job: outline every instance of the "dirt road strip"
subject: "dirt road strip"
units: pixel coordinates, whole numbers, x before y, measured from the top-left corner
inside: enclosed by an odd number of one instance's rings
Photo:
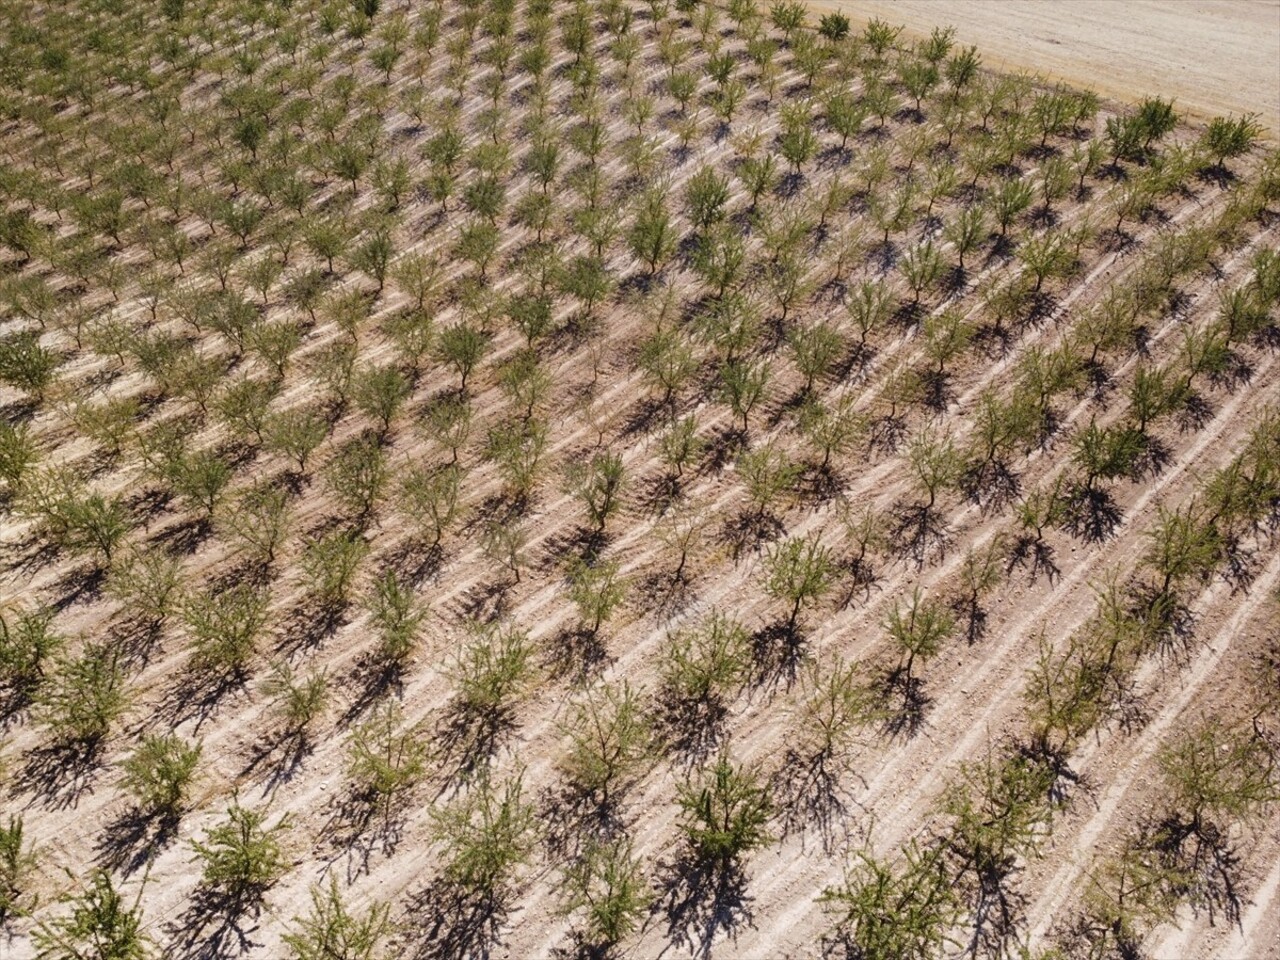
[[[1180,108],[1198,119],[1229,113],[1258,112],[1273,139],[1280,139],[1280,0],[813,0],[809,6],[820,12],[840,8],[858,25],[877,17],[905,28],[910,36],[927,35],[934,26],[952,25],[959,43],[977,45],[987,67],[1003,70],[1027,69],[1050,78],[1088,87],[1109,98],[1131,102],[1145,95],[1173,96]]]

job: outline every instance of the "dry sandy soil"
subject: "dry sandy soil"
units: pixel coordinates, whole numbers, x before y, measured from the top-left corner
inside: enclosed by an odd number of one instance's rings
[[[527,509],[524,577],[514,581],[478,543],[484,514],[502,501],[500,477],[483,454],[483,428],[510,415],[496,362],[517,352],[521,339],[504,325],[469,388],[478,424],[464,449],[466,517],[438,552],[427,550],[393,492],[377,504],[359,594],[386,567],[404,573],[431,608],[419,653],[396,685],[380,684],[368,661],[375,635],[360,603],[322,624],[308,605],[296,564],[305,540],[340,519],[322,478],[331,450],[366,426],[355,411],[344,414],[308,475],[294,478],[294,527],[275,565],[271,621],[247,680],[206,699],[183,626],[171,622],[129,663],[133,707],[87,771],[45,770],[44,730],[21,714],[0,731],[9,772],[0,812],[21,812],[48,860],[38,888],[46,905],[94,864],[112,867],[131,897],[143,878],[148,929],[170,956],[280,958],[281,935],[308,906],[310,886],[337,877],[351,903],[390,902],[409,957],[442,957],[432,900],[443,859],[431,816],[465,789],[460,748],[447,737],[456,687],[449,670],[472,618],[495,616],[528,629],[537,650],[538,678],[483,762],[501,779],[522,770],[542,820],[561,810],[563,727],[576,696],[577,617],[566,596],[564,566],[582,535],[582,509],[564,493],[560,470],[605,446],[623,456],[632,481],[603,548],[633,585],[626,607],[603,631],[591,682],[629,682],[661,714],[660,667],[670,635],[719,607],[767,639],[783,608],[764,595],[762,545],[729,551],[747,504],[737,470],[710,456],[685,482],[685,499],[709,520],[686,583],[676,584],[663,540],[655,404],[633,361],[651,326],[654,303],[635,296],[600,306],[601,334],[591,345],[563,338],[544,350],[554,386],[542,403],[553,428],[545,481]],[[675,788],[707,758],[692,748],[666,748],[622,801],[618,814],[662,895],[624,957],[818,957],[830,920],[815,895],[843,878],[849,852],[870,845],[882,857],[938,827],[938,798],[961,768],[1025,732],[1024,688],[1043,639],[1059,646],[1096,611],[1091,585],[1103,570],[1132,571],[1160,510],[1188,503],[1202,478],[1239,451],[1267,408],[1280,402],[1280,351],[1259,342],[1240,346],[1246,379],[1207,386],[1204,422],[1159,426],[1169,462],[1141,482],[1116,484],[1117,528],[1096,543],[1049,532],[1060,572],[1046,577],[1013,565],[986,600],[986,631],[952,638],[921,673],[932,704],[914,737],[870,729],[852,750],[841,810],[827,820],[778,817],[775,842],[750,858],[740,898],[681,897]],[[1208,712],[1238,710],[1243,677],[1263,640],[1275,636],[1280,553],[1260,540],[1253,587],[1235,593],[1221,578],[1194,594],[1195,638],[1179,656],[1151,657],[1132,679],[1145,721],[1123,731],[1105,723],[1068,759],[1081,784],[1019,881],[1029,939],[1039,948],[1074,911],[1096,853],[1114,851],[1156,797],[1155,755]],[[1028,356],[1060,346],[1107,285],[1129,283],[1164,236],[1211,225],[1231,196],[1223,183],[1195,180],[1129,229],[1128,244],[1090,243],[1071,279],[1052,283],[1052,315],[966,352],[941,410],[913,413],[913,429],[933,428],[966,442],[982,391],[1009,392]],[[875,584],[836,591],[803,619],[809,652],[823,665],[838,656],[869,674],[896,659],[882,627],[889,609],[916,586],[941,599],[956,595],[966,554],[1014,530],[1011,507],[986,509],[950,493],[940,511],[952,546],[919,562],[890,545],[874,554]],[[1180,309],[1151,319],[1142,351],[1109,359],[1110,391],[1071,393],[1058,409],[1060,440],[1018,462],[1023,491],[1043,490],[1071,469],[1067,439],[1089,422],[1118,423],[1137,370],[1177,362],[1185,333],[1213,323],[1221,294],[1244,281],[1253,252],[1276,245],[1280,225],[1266,217],[1208,270],[1186,279]],[[292,868],[269,893],[263,912],[220,927],[195,908],[198,873],[189,843],[218,821],[230,799],[292,818],[286,845]],[[1159,958],[1280,957],[1280,820],[1240,833],[1244,905],[1237,925],[1190,912],[1156,931],[1148,945]],[[1144,89],[1138,73],[1101,83],[1091,67],[1063,56],[1069,26],[1094,8],[1118,17],[1119,3],[1000,4],[1011,26],[1031,17],[1057,61],[1015,62],[1016,36],[974,27],[994,4],[872,2],[845,8],[922,28],[943,19],[957,23],[960,40],[981,43],[987,65],[1034,66],[1129,100]],[[431,773],[384,823],[362,821],[347,771],[348,738],[377,695],[397,699],[411,728],[431,745]],[[102,590],[80,590],[82,562],[38,551],[26,525],[0,525],[0,597],[58,604],[58,627],[69,636],[124,636],[130,616]],[[204,745],[199,794],[167,843],[128,830],[132,812],[114,771],[142,734],[171,729]],[[523,958],[570,955],[572,921],[560,915],[563,855],[541,843],[487,939],[465,955]],[[774,678],[732,696],[718,742],[784,782],[806,689]],[[260,683],[272,658],[330,671],[334,700],[305,747],[292,748]],[[858,367],[818,385],[825,398],[850,394],[868,416],[882,412],[891,374],[924,361],[919,331],[881,328]],[[837,462],[840,500],[890,513],[912,493],[907,447],[860,446]],[[394,462],[434,463],[443,453],[417,428],[428,403],[454,390],[455,374],[430,362],[385,439]],[[791,423],[803,378],[777,350],[772,396],[752,418],[750,443],[777,442],[798,460],[808,456]],[[192,590],[244,575],[235,540],[217,523],[181,555]],[[799,495],[779,508],[778,527],[789,535],[821,534],[844,559],[852,553],[835,499]],[[414,198],[403,218],[399,248],[451,256],[461,216]],[[678,401],[715,448],[735,433],[734,419],[704,376]],[[672,131],[657,126],[676,193],[703,162],[731,169],[733,141],[702,137],[688,156],[675,151]],[[1274,42],[1278,3],[1186,3],[1177,10],[1245,11],[1250,28],[1211,34],[1221,44]],[[338,333],[328,319],[307,332],[279,405],[309,403],[320,389],[307,364]],[[1123,182],[1091,176],[1087,193],[1061,200],[1053,220],[1064,231],[1110,208]],[[983,322],[982,283],[1014,268],[1010,258],[978,261],[946,306]],[[424,130],[394,108],[382,115],[388,145],[421,176]],[[376,328],[408,300],[392,285],[379,297],[361,347],[361,362],[393,362],[394,352]],[[37,415],[32,430],[66,461],[93,459],[57,409]],[[161,505],[140,521],[133,540],[161,549],[193,524],[179,508]],[[140,372],[112,373],[108,357],[77,351],[65,377],[110,379],[118,392],[147,386]],[[1273,84],[1215,92],[1207,112],[1263,106],[1279,128]],[[792,322],[842,321],[838,283],[805,300]],[[1153,60],[1177,37],[1139,26],[1174,4],[1128,3],[1123,18],[1151,40]],[[909,142],[918,124],[902,115],[856,143],[856,153]],[[237,482],[287,476],[281,457],[254,447]],[[897,269],[866,255],[843,280],[903,285]],[[392,91],[444,84],[441,57],[416,80],[412,61],[401,67]],[[26,920],[0,936],[2,960],[33,956]],[[774,133],[777,113],[756,93],[737,122]],[[105,480],[146,489],[147,475],[130,451]],[[615,151],[629,132],[610,87],[608,134]],[[275,319],[301,316],[277,285],[263,309]],[[679,261],[664,275],[689,300],[701,289]],[[834,159],[805,171],[811,193],[843,168]],[[141,325],[148,307],[130,287],[119,311]],[[612,258],[621,276],[640,273],[619,242]],[[494,285],[513,290],[515,273],[504,264]],[[1021,243],[1037,230],[1027,217],[1012,230]],[[640,61],[647,78],[664,73],[652,56]],[[512,196],[533,189],[524,174],[512,180]],[[676,117],[674,102],[659,93],[662,117]],[[439,311],[441,327],[458,319],[452,304]],[[224,440],[211,423],[201,442]],[[902,248],[923,235],[914,222]],[[164,305],[160,325],[179,327]],[[479,112],[472,84],[467,119]],[[615,180],[623,164],[606,153]],[[730,209],[746,206],[738,186]]]
[[[858,21],[878,17],[914,33],[927,34],[934,26],[952,24],[961,43],[977,45],[987,65],[998,69],[1027,70],[1093,89],[1106,96],[1127,102],[1144,95],[1173,96],[1184,110],[1199,116],[1258,111],[1274,137],[1280,130],[1280,0],[949,0],[836,0],[811,4],[817,9],[839,8]]]

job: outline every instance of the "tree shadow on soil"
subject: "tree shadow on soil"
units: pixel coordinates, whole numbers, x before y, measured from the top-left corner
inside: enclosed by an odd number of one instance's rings
[[[578,684],[584,684],[600,674],[609,663],[610,657],[597,632],[582,626],[560,629],[548,641],[546,659],[552,677],[558,679],[567,678]]]
[[[898,544],[903,557],[915,563],[919,570],[932,559],[943,559],[950,540],[950,534],[939,511],[925,503],[899,503],[894,509],[894,526],[891,539]]]
[[[411,928],[405,932],[403,955],[408,960],[490,960],[501,939],[501,932],[509,910],[505,895],[477,895],[463,890],[441,878],[408,900],[406,915],[415,918]]]
[[[169,956],[178,960],[228,960],[244,955],[262,944],[252,936],[258,929],[257,919],[262,911],[261,890],[252,895],[237,898],[201,885],[192,896],[190,907],[166,927],[171,935]]]
[[[835,762],[825,751],[806,754],[794,749],[787,749],[781,765],[772,778],[773,794],[779,801],[784,836],[797,832],[815,831],[824,853],[831,855],[850,839],[849,814],[856,801],[853,792],[842,784],[848,766]]]
[[[148,865],[176,838],[179,819],[176,815],[150,815],[132,805],[127,809],[111,820],[99,834],[95,846],[95,859],[105,869],[127,876]]]
[[[659,882],[659,898],[654,908],[665,920],[668,940],[677,947],[687,951],[700,960],[710,960],[714,943],[723,936],[734,943],[741,928],[753,926],[752,898],[747,894],[747,877],[735,863],[727,866],[705,863],[690,855],[686,855],[666,866]]]
[[[890,737],[903,737],[910,739],[917,735],[925,724],[926,713],[934,700],[926,693],[922,679],[909,674],[904,667],[896,667],[884,673],[880,682],[885,698],[892,706],[883,723],[883,731]]]
[[[22,792],[29,792],[47,808],[53,810],[74,809],[83,796],[92,792],[101,757],[101,742],[95,741],[89,744],[73,743],[51,743],[35,747],[26,754],[20,774],[12,778],[9,792],[14,798]]]
[[[776,690],[780,685],[790,690],[807,656],[807,638],[796,623],[784,619],[779,619],[764,626],[751,637],[754,661],[759,685],[767,691]]]

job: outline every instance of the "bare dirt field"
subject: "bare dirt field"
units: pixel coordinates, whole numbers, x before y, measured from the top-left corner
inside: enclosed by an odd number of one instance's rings
[[[994,4],[844,4],[924,31],[953,21],[985,69],[855,37],[819,39],[778,16],[786,7],[389,1],[350,15],[347,3],[0,4],[0,960],[89,956],[41,951],[70,936],[92,882],[112,883],[153,947],[119,955],[187,960],[896,956],[1280,958],[1280,153],[1262,143],[1218,157],[1203,152],[1204,125],[1146,119],[1129,144],[1112,99],[1171,93],[1209,113],[1261,109],[1280,128],[1274,83],[1149,88],[1073,58],[1136,47],[1097,23],[1120,5],[999,4],[1007,37],[978,23]],[[866,948],[866,927],[895,931],[913,904],[874,904],[858,926],[823,895],[849,905],[876,863],[895,887],[943,891],[918,948]],[[1207,18],[1252,17],[1197,38],[1206,65],[1246,34],[1252,70],[1274,69],[1276,2],[1177,5]],[[298,938],[330,888],[353,914],[389,918],[379,952],[301,952]],[[247,810],[279,846],[262,877],[230,885],[209,852]],[[1169,759],[1200,749],[1254,793],[1231,808],[1202,804]],[[143,788],[150,748],[196,751],[182,791],[165,805]],[[1161,61],[1168,2],[1123,5]],[[637,889],[627,927],[600,932],[593,901]],[[717,851],[716,804],[751,814],[730,856]],[[1096,89],[1097,99],[994,72],[1030,66]],[[1061,61],[1015,61],[1018,16]],[[35,864],[4,872],[21,820]],[[1132,894],[1133,871],[1161,871],[1148,901]],[[1063,32],[1097,10],[1094,28],[1111,47]],[[154,75],[137,67],[135,39],[154,43]]]
[[[1129,102],[1143,95],[1173,96],[1182,109],[1201,116],[1258,111],[1274,138],[1280,130],[1280,0],[932,0],[837,0],[810,4],[818,10],[839,8],[859,22],[877,17],[917,34],[926,34],[937,25],[953,25],[960,43],[978,45],[988,66],[999,69],[1026,70],[1093,89],[1105,96]]]

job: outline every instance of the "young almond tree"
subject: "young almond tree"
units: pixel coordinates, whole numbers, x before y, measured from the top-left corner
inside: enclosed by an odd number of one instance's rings
[[[381,948],[392,931],[389,904],[374,900],[361,912],[352,911],[339,892],[337,877],[331,874],[328,887],[313,885],[310,890],[311,908],[307,916],[294,916],[291,931],[281,937],[293,960],[376,960],[382,955]]]
[[[635,256],[648,266],[649,276],[653,276],[675,251],[678,239],[677,230],[668,211],[665,191],[655,188],[643,196],[628,235],[628,241]]]
[[[1270,806],[1280,800],[1280,772],[1274,752],[1250,729],[1233,729],[1216,718],[1203,723],[1161,751],[1157,760],[1167,791],[1167,803],[1175,818],[1198,840],[1210,846],[1223,843],[1223,838],[1232,824],[1257,821]]]
[[[559,766],[575,792],[596,801],[602,810],[609,810],[626,788],[644,773],[651,757],[653,740],[650,722],[639,696],[625,680],[618,684],[607,684],[590,690],[577,704],[563,731],[569,742],[568,751]]]
[[[635,855],[630,840],[624,838],[611,841],[593,840],[580,857],[565,869],[563,910],[568,915],[583,914],[580,937],[593,955],[608,955],[608,951],[640,926],[648,913],[653,899],[650,883],[645,874],[643,860]]]
[[[772,373],[770,363],[765,360],[752,361],[736,359],[725,362],[720,371],[720,395],[735,415],[741,418],[743,434],[749,430],[748,418],[752,410],[766,398],[768,385]]]
[[[225,820],[207,829],[203,841],[191,841],[197,859],[202,865],[201,886],[222,896],[228,909],[234,914],[259,905],[264,895],[287,870],[287,861],[278,836],[290,826],[287,818],[279,820],[274,826],[266,827],[266,812],[246,808],[233,801]]]
[[[5,688],[10,707],[23,705],[47,678],[50,665],[64,644],[64,638],[52,627],[56,611],[48,606],[32,609],[0,610],[0,684]]]
[[[30,897],[29,882],[32,874],[39,865],[38,851],[28,842],[24,842],[24,821],[22,817],[10,815],[6,826],[0,828],[0,924],[7,922],[12,915],[26,906]]]
[[[827,794],[833,791],[840,775],[848,769],[848,755],[860,732],[870,723],[882,717],[875,703],[876,691],[865,681],[861,666],[837,657],[825,663],[813,662],[804,679],[804,697],[797,711],[797,739],[789,751],[803,764],[802,769],[812,788]]]
[[[904,684],[911,684],[913,677],[913,668],[917,659],[925,661],[933,659],[955,628],[955,617],[945,605],[924,596],[917,586],[906,604],[896,603],[889,613],[884,627],[901,650],[901,659],[897,672],[901,674]]]
[[[194,661],[199,668],[210,673],[243,677],[256,650],[257,643],[267,623],[268,590],[245,583],[240,583],[221,592],[206,591],[194,595],[187,600],[182,611],[184,621],[192,643]]]
[[[748,679],[752,661],[750,637],[742,624],[720,612],[714,612],[700,624],[679,631],[671,636],[661,666],[663,701],[667,714],[693,714],[700,726],[713,725],[723,714],[729,701]]]
[[[505,899],[520,870],[533,854],[538,832],[538,822],[534,807],[524,796],[523,771],[497,785],[486,773],[458,800],[434,813],[435,837],[443,845],[444,879],[471,903],[499,904]]]
[[[1256,113],[1247,113],[1240,117],[1215,117],[1201,136],[1200,145],[1215,161],[1216,171],[1221,175],[1227,174],[1226,161],[1247,154],[1262,134],[1263,130]]]
[[[786,627],[791,634],[795,632],[803,605],[819,602],[834,584],[837,574],[837,567],[830,551],[815,537],[800,536],[786,539],[768,551],[765,561],[766,574],[765,589],[769,595],[791,605]]]
[[[113,723],[124,713],[129,701],[119,650],[112,643],[87,644],[79,657],[58,659],[52,674],[38,689],[36,704],[36,717],[48,730],[55,744],[63,748],[80,750],[91,755],[107,736]]]
[[[767,826],[774,810],[770,791],[758,769],[735,765],[723,751],[710,769],[703,771],[701,776],[681,784],[678,791],[678,803],[682,811],[681,826],[696,861],[703,867],[721,876],[730,875],[739,868],[743,856],[773,841]]]
[[[601,628],[620,606],[626,596],[626,583],[619,575],[619,563],[615,560],[596,560],[592,562],[579,559],[574,562],[569,575],[569,594],[579,612],[584,629],[590,637],[596,638]]]
[[[483,359],[490,347],[489,337],[483,331],[465,323],[460,323],[442,329],[438,335],[436,347],[438,359],[454,368],[460,376],[460,390],[464,395],[467,390],[467,382],[471,374]]]
[[[625,488],[626,471],[620,454],[606,451],[595,455],[588,463],[575,462],[569,469],[569,486],[575,497],[581,501],[587,512],[587,519],[597,535],[603,534],[608,521],[621,506],[620,496]]]
[[[427,613],[426,607],[415,595],[411,585],[401,580],[393,569],[388,568],[375,582],[365,602],[371,621],[377,632],[378,642],[375,655],[383,668],[393,671],[403,669],[417,645]]]
[[[952,943],[951,931],[961,917],[961,904],[940,847],[924,848],[914,843],[907,847],[901,863],[878,859],[869,853],[859,853],[857,862],[851,866],[842,885],[825,888],[820,899],[835,921],[832,939],[844,946],[849,956],[869,958],[921,958],[939,955]]]
[[[105,870],[94,870],[88,884],[79,895],[67,895],[61,899],[71,907],[70,912],[38,923],[32,934],[37,956],[43,960],[147,960],[156,955],[153,942],[145,931],[144,917],[140,906],[141,888],[132,904],[127,903]]]
[[[917,586],[906,604],[895,603],[885,622],[885,628],[900,651],[899,663],[885,675],[885,690],[889,693],[896,691],[901,698],[901,704],[889,720],[889,729],[894,732],[902,730],[912,734],[921,725],[928,702],[922,691],[922,683],[914,674],[915,662],[932,660],[955,630],[956,617],[946,605],[925,597]]]
[[[297,672],[285,662],[276,662],[260,686],[261,691],[271,702],[271,711],[282,721],[284,737],[302,748],[310,744],[313,731],[329,702],[330,690],[327,668],[312,669],[303,674]]]
[[[395,703],[384,702],[367,721],[353,731],[348,744],[347,773],[355,793],[387,822],[392,819],[395,807],[404,803],[403,797],[425,774],[426,748],[413,729],[403,729],[403,714]]]
[[[174,733],[150,735],[144,738],[123,764],[122,787],[133,796],[144,815],[176,822],[187,802],[202,749],[201,743],[190,744]]]

